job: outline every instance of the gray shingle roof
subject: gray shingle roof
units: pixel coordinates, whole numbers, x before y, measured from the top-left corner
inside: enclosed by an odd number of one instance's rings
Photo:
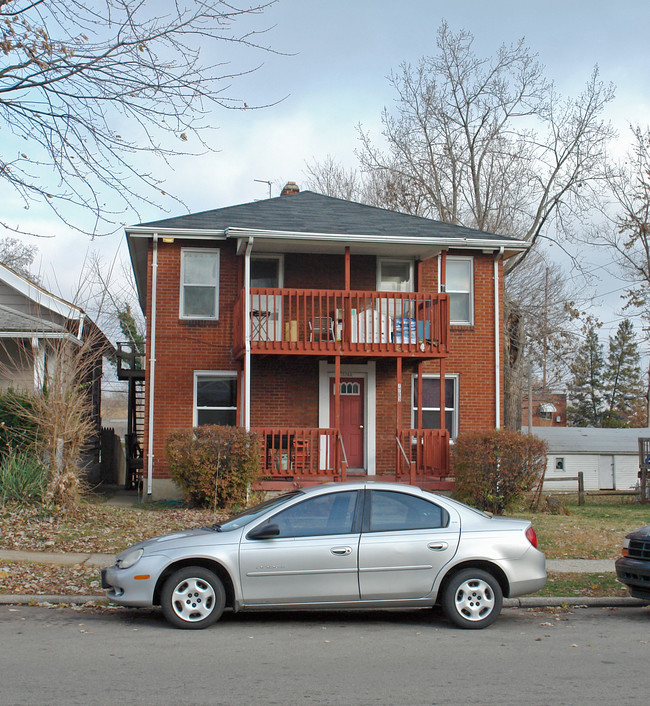
[[[576,427],[557,428],[533,427],[533,434],[547,442],[548,446],[548,452],[554,454],[634,454],[638,453],[638,437],[650,438],[650,428],[615,429],[588,428]],[[522,431],[526,432],[528,428],[523,426]]]
[[[42,332],[64,332],[66,328],[51,321],[26,314],[3,305],[0,305],[0,331],[5,332],[23,333]]]
[[[322,195],[307,190],[294,194],[140,224],[145,227],[180,229],[215,229],[238,228],[305,233],[365,235],[396,235],[429,238],[460,238],[483,239],[492,241],[502,240],[506,243],[517,239],[499,236],[481,231]]]

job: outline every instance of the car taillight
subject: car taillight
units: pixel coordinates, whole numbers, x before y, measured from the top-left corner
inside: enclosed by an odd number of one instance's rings
[[[533,547],[537,548],[538,545],[536,533],[531,525],[526,531],[525,534],[526,537]]]

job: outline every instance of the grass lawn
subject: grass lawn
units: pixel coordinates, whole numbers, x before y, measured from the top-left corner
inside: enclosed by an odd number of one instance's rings
[[[526,511],[512,514],[518,517],[530,519],[538,537],[539,547],[549,559],[579,558],[584,559],[616,559],[620,555],[621,545],[626,534],[634,529],[650,524],[650,504],[645,505],[629,502],[629,498],[603,498],[588,496],[585,505],[579,506],[574,499],[562,500],[570,515],[552,515],[547,513]]]
[[[36,507],[0,506],[0,549],[15,549],[52,552],[116,553],[141,540],[191,527],[199,527],[222,520],[224,516],[210,511],[189,509],[179,504],[144,505],[127,507],[108,505],[96,498],[85,502],[76,515],[58,518],[45,515]],[[509,514],[531,520],[538,536],[539,547],[549,559],[614,559],[619,556],[622,540],[628,531],[650,523],[650,506],[610,498],[604,499],[590,496],[585,506],[578,506],[574,500],[562,498],[569,515],[552,515],[542,512],[523,511]],[[82,593],[97,588],[97,572],[80,568],[8,563],[0,568],[0,592],[71,592],[72,586]],[[627,590],[616,582],[614,573],[586,574],[549,573],[548,583],[537,595],[566,596],[627,596]]]

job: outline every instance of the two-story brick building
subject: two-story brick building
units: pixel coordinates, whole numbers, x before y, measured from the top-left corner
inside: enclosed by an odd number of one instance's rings
[[[526,242],[298,190],[291,182],[280,197],[128,227],[126,232],[140,300],[147,322],[144,457],[145,493],[168,498],[173,492],[164,451],[165,438],[171,430],[209,423],[241,425],[259,433],[262,442],[263,487],[273,489],[361,475],[416,482],[430,488],[449,488],[449,443],[460,431],[501,426],[503,397],[502,306],[502,261],[526,249]]]

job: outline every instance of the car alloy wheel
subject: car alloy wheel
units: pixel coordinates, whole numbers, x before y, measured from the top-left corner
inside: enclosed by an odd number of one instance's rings
[[[502,592],[499,584],[493,576],[486,571],[475,569],[465,569],[454,575],[445,587],[442,598],[442,606],[448,618],[459,627],[470,629],[480,629],[486,627],[496,620],[501,611],[503,600]]]
[[[202,567],[184,567],[171,575],[165,582],[161,595],[161,606],[166,619],[174,626],[186,629],[199,629],[207,627],[217,621],[221,616],[224,610],[226,597],[225,590],[221,581],[213,572]]]

